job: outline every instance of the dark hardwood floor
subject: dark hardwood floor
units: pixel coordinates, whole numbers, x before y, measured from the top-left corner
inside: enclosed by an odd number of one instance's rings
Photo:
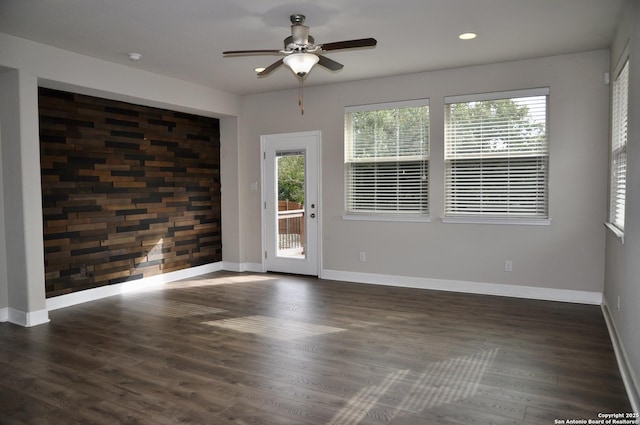
[[[31,328],[0,323],[0,424],[9,424],[263,424],[319,424],[342,425],[371,424],[553,424],[556,419],[598,419],[598,413],[626,412],[630,409],[600,307],[346,283],[272,274],[238,274],[222,272],[166,285],[165,290],[127,294],[50,312],[51,323]]]

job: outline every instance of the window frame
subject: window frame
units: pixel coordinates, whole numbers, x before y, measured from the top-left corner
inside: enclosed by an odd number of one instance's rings
[[[444,186],[444,213],[441,219],[443,223],[491,224],[524,225],[551,225],[549,200],[550,196],[549,179],[550,172],[549,167],[550,162],[549,121],[549,105],[550,91],[549,87],[538,87],[540,88],[523,89],[462,95],[449,96],[445,97],[445,115],[444,122],[445,128],[444,149],[445,153],[444,164],[445,177]],[[538,158],[546,157],[546,163],[544,193],[546,203],[544,216],[539,216],[507,213],[494,215],[479,213],[460,214],[450,213],[447,195],[451,190],[449,186],[450,182],[447,174],[456,158],[447,158],[448,146],[450,142],[447,128],[450,124],[448,120],[447,109],[451,104],[462,103],[469,103],[495,100],[525,98],[544,95],[546,99],[545,108],[545,132],[546,140],[544,153],[534,157]],[[497,156],[498,162],[501,158],[509,159],[509,150],[504,156]]]
[[[626,217],[626,200],[628,177],[626,166],[627,157],[628,135],[629,89],[629,76],[630,58],[626,49],[614,70],[615,77],[612,84],[611,95],[611,128],[609,148],[609,207],[607,221],[604,225],[624,244],[624,232]],[[624,168],[624,174],[622,184],[619,177],[620,168]],[[617,124],[621,124],[620,120],[624,120],[624,135],[621,134],[622,130]],[[622,196],[618,196],[622,185],[624,186],[624,192]],[[619,221],[619,211],[622,207],[622,222]],[[622,167],[617,166],[622,160],[626,164]],[[624,82],[620,81],[624,76]],[[619,99],[620,94],[624,97]],[[618,86],[623,83],[623,87]]]
[[[343,220],[382,221],[430,222],[430,214],[429,186],[430,180],[430,133],[431,129],[430,114],[430,105],[429,98],[418,99],[349,106],[345,107],[344,112],[344,208]],[[426,154],[406,162],[415,162],[420,161],[426,168],[427,178],[425,190],[420,193],[426,197],[426,211],[422,212],[415,211],[379,210],[356,210],[350,209],[350,180],[351,176],[350,169],[354,164],[372,164],[378,162],[374,159],[370,161],[358,160],[350,155],[349,150],[352,146],[352,142],[350,114],[354,113],[381,110],[390,110],[414,107],[423,107],[427,106],[427,121],[428,125],[426,137]],[[396,161],[397,165],[403,161]]]

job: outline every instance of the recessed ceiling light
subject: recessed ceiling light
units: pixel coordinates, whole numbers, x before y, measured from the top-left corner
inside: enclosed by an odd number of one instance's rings
[[[141,59],[142,55],[140,53],[130,52],[132,53],[128,53],[128,55],[129,59],[133,61],[137,61]]]
[[[459,35],[459,39],[464,40],[471,40],[476,38],[477,36],[477,34],[472,32],[466,32],[468,33],[463,33]]]
[[[259,73],[265,70],[267,68],[262,67],[258,67],[253,70],[257,73]]]

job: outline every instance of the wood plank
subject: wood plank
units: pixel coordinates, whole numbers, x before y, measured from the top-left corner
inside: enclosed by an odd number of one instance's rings
[[[106,261],[119,261],[121,256],[135,253],[139,259],[145,254],[131,249],[139,245],[139,237],[165,237],[167,246],[172,246],[175,234],[213,238],[212,244],[221,244],[221,234],[211,234],[206,228],[190,229],[172,229],[172,222],[194,221],[193,226],[204,224],[189,209],[207,202],[208,207],[218,212],[210,218],[220,224],[219,123],[216,119],[41,88],[39,94],[44,229],[45,241],[45,273],[47,296],[79,290],[88,286],[95,287],[114,283],[99,275],[84,277],[76,274],[77,263],[88,269]],[[193,257],[194,248],[177,248],[165,251],[159,261],[172,260],[174,265],[160,271],[173,271],[209,262],[221,261],[221,250],[215,251],[204,257]],[[92,247],[85,244],[99,242],[111,252],[91,252]],[[201,189],[191,193],[192,187],[201,187],[210,192],[211,201],[203,200]],[[145,273],[157,274],[158,268],[144,268]],[[161,254],[153,253],[154,261]],[[193,175],[189,175],[188,169],[194,169]],[[166,220],[155,220],[160,216]]]

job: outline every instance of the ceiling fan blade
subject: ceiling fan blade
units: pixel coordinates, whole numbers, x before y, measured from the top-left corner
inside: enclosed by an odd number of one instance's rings
[[[263,55],[268,54],[277,55],[283,53],[279,50],[239,50],[237,51],[225,51],[224,50],[223,55],[227,56],[230,55]]]
[[[320,46],[323,51],[328,51],[332,50],[345,49],[367,47],[371,47],[376,46],[377,40],[373,38],[366,38],[362,39],[349,40],[322,44]]]
[[[283,64],[283,59],[279,59],[279,60],[275,62],[265,69],[256,75],[259,77],[263,77],[268,75],[279,67]]]
[[[322,66],[332,71],[337,71],[343,68],[344,65],[331,59],[321,55],[318,55],[319,59],[318,65]]]

